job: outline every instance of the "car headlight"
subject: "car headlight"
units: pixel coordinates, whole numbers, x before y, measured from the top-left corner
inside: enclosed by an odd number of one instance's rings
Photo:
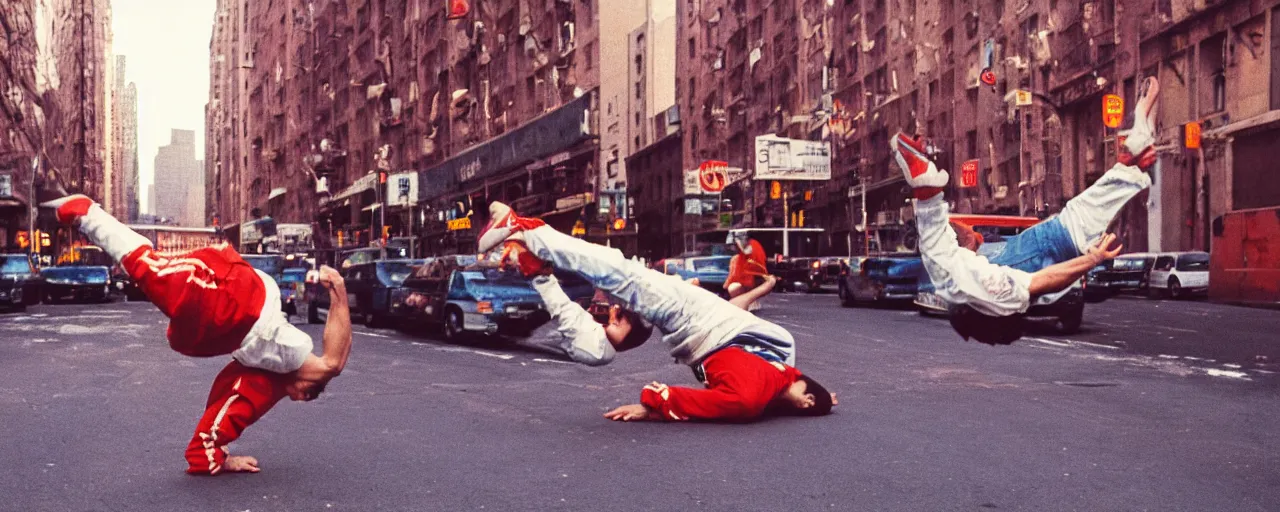
[[[519,308],[514,305],[510,305],[505,307],[505,312],[508,314],[512,314],[517,313]]]
[[[121,281],[116,282],[116,284],[117,290],[123,290],[125,287],[125,283]]]

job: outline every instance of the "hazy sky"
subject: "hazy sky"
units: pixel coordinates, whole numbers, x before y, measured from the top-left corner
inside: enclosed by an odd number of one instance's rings
[[[112,0],[113,54],[126,56],[126,82],[136,82],[138,91],[138,153],[141,188],[139,192],[144,212],[149,210],[147,187],[153,182],[154,160],[158,147],[169,143],[171,128],[196,130],[196,159],[204,159],[204,106],[208,100],[209,76],[209,45],[216,4],[215,0]]]

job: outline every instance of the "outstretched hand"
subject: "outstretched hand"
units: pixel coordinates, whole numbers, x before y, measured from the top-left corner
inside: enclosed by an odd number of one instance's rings
[[[652,419],[652,412],[649,408],[642,404],[632,404],[619,407],[607,412],[604,416],[609,419],[615,421],[643,421]]]
[[[337,270],[329,266],[325,265],[320,268],[319,272],[318,281],[326,288],[331,290],[345,284],[344,280]]]
[[[260,472],[257,459],[251,456],[236,456],[228,456],[223,466],[224,471],[231,472],[241,472],[256,473]]]
[[[1117,238],[1115,234],[1109,233],[1103,236],[1088,248],[1087,255],[1093,260],[1095,265],[1107,260],[1112,259],[1121,254],[1124,245],[1120,244],[1111,249],[1111,245],[1114,244]]]

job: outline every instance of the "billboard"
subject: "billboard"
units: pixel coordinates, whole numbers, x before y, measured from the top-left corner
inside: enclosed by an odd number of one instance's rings
[[[414,171],[391,174],[386,182],[386,193],[385,197],[389,206],[408,206],[417,203],[418,199],[418,173]]]
[[[797,140],[771,136],[758,136],[756,140],[756,161],[755,180],[831,180],[830,158],[831,152],[830,142]]]

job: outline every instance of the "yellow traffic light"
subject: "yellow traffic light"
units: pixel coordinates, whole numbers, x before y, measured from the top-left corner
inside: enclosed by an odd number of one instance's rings
[[[613,231],[623,231],[626,227],[626,219],[622,218],[616,218],[613,223]]]
[[[798,213],[798,226],[796,227],[804,227],[805,220],[804,215],[804,210],[800,210]]]

